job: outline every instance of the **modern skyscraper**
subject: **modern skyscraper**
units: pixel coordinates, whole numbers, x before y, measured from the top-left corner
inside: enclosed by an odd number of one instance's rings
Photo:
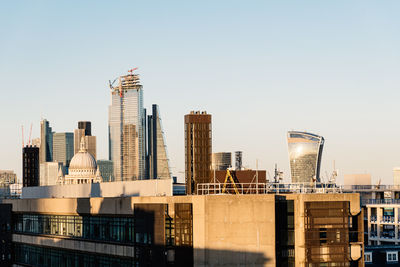
[[[187,194],[197,194],[197,183],[207,183],[210,181],[211,167],[212,139],[211,115],[205,112],[193,111],[189,114],[185,115],[184,122],[185,120],[185,168],[186,190]]]
[[[82,129],[85,130],[84,134],[86,135],[84,136],[89,136],[93,135],[91,133],[91,122],[89,121],[79,121],[78,124],[78,129]]]
[[[58,175],[60,168],[63,169],[63,164],[59,162],[46,162],[40,164],[40,174],[39,185],[41,186],[45,186],[56,185],[57,181]]]
[[[152,107],[152,115],[149,115],[148,118],[147,130],[148,136],[147,143],[148,147],[147,154],[147,163],[148,175],[147,175],[149,179],[170,179],[171,177],[169,166],[169,162],[167,152],[167,148],[164,134],[161,121],[159,109],[157,105],[153,104]]]
[[[24,187],[33,186],[39,186],[39,148],[30,146],[25,146],[23,149],[23,185]]]
[[[55,162],[59,162],[61,163],[68,168],[71,160],[74,154],[74,134],[69,132],[66,132],[62,133],[54,133],[53,136],[53,159]]]
[[[315,181],[320,183],[320,169],[322,153],[324,142],[324,137],[316,135],[311,133],[294,131],[289,131],[287,136],[288,144],[288,148],[290,163],[291,175],[291,179],[293,183],[311,183]]]
[[[212,170],[226,170],[231,167],[231,152],[220,152],[216,153],[212,153]]]
[[[40,163],[49,162],[53,161],[53,136],[52,129],[49,125],[49,121],[45,119],[43,119],[40,123],[40,138],[41,142],[40,143],[40,154],[39,159],[40,157]]]
[[[97,160],[97,165],[99,169],[103,179],[103,182],[113,182],[114,180],[113,162],[109,160]]]
[[[145,137],[145,112],[143,106],[143,90],[139,80],[139,75],[131,73],[118,78],[118,83],[115,87],[110,81],[111,95],[111,104],[109,107],[109,159],[114,163],[114,173],[115,181],[121,181],[145,179],[145,162],[146,158]]]
[[[78,124],[78,129],[74,129],[74,154],[78,153],[80,149],[81,138],[84,136],[85,137],[85,141],[87,148],[88,152],[96,159],[97,155],[96,142],[96,136],[92,136],[91,133],[91,122],[89,121],[79,121]]]

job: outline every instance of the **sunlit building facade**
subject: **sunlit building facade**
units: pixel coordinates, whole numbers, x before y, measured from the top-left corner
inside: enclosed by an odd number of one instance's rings
[[[311,183],[315,181],[320,183],[320,170],[322,151],[323,151],[324,139],[323,137],[311,133],[294,131],[289,131],[287,136],[289,157],[290,162],[291,176],[291,181],[294,183]]]
[[[186,194],[197,194],[197,185],[200,183],[206,183],[210,182],[211,174],[212,137],[211,114],[207,114],[207,112],[191,111],[190,114],[185,115],[184,119],[185,123],[185,168],[186,190]]]
[[[144,179],[145,175],[145,126],[145,113],[143,107],[143,93],[142,86],[139,81],[139,75],[133,73],[118,77],[118,85],[110,84],[111,92],[111,104],[109,107],[109,159],[114,163],[114,173],[115,181],[124,181]]]

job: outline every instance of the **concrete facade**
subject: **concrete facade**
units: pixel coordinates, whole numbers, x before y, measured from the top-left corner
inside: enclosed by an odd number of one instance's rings
[[[141,180],[137,181],[115,182],[98,183],[88,184],[74,184],[62,185],[46,186],[24,187],[22,189],[22,198],[28,199],[47,198],[78,198],[101,197],[118,197],[122,195],[125,196],[172,196],[172,179],[165,179],[161,180],[157,179],[153,180]]]
[[[136,206],[144,204],[166,204],[169,216],[174,217],[177,203],[188,203],[192,204],[193,238],[193,260],[194,266],[278,266],[276,251],[277,247],[276,231],[281,225],[276,225],[276,201],[280,199],[293,200],[294,206],[295,254],[295,266],[307,266],[305,226],[305,204],[312,202],[322,202],[326,205],[330,202],[348,202],[351,215],[361,215],[359,194],[296,194],[278,195],[270,194],[268,195],[227,195],[147,197],[86,198],[52,199],[35,199],[5,200],[1,203],[12,203],[12,212],[22,214],[56,214],[79,215],[84,214],[112,216],[132,216]],[[29,236],[22,234],[13,234],[14,242],[29,244],[44,244],[53,247],[110,255],[132,257],[135,248],[116,244],[75,240],[68,238],[45,236]],[[363,242],[350,243],[351,251],[351,257],[360,260],[356,266],[363,266]]]

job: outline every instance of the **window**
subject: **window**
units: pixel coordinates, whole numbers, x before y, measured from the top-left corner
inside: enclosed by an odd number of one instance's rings
[[[372,263],[372,252],[366,252],[364,253],[365,263]]]
[[[398,252],[396,251],[388,251],[386,254],[386,258],[387,262],[398,262]]]

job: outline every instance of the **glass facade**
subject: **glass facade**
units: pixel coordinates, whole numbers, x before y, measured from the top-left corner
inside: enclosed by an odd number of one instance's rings
[[[167,152],[167,148],[159,109],[157,105],[152,105],[152,115],[148,115],[148,138],[147,142],[148,146],[148,160],[147,167],[149,172],[147,176],[151,179],[170,179],[171,175],[169,165],[169,161]]]
[[[14,214],[13,220],[15,233],[59,236],[91,240],[122,243],[134,243],[134,217],[106,217],[83,215],[85,216],[59,215],[27,214]]]
[[[115,267],[115,266],[122,267],[139,266],[137,262],[131,258],[111,256],[110,255],[94,254],[67,250],[55,248],[50,248],[39,246],[16,243],[14,246],[15,258],[15,263],[22,264],[29,266],[43,266],[50,267],[75,266],[96,267],[100,266]]]
[[[293,183],[311,183],[315,181],[320,183],[320,175],[319,177],[321,159],[324,142],[324,137],[313,134],[304,132],[298,132],[292,131],[288,133],[287,139],[288,141],[288,148],[290,164],[291,174],[291,179]]]
[[[72,133],[67,132],[65,133],[54,133],[53,136],[53,161],[62,163],[64,166],[69,167],[70,162],[72,158],[74,155],[74,134]]]
[[[139,82],[139,77],[135,74],[128,75],[119,77],[119,84],[114,87],[111,84],[111,104],[109,107],[109,159],[114,163],[114,173],[115,181],[119,181],[143,179],[145,174],[145,112],[143,108],[143,92],[142,87]]]

